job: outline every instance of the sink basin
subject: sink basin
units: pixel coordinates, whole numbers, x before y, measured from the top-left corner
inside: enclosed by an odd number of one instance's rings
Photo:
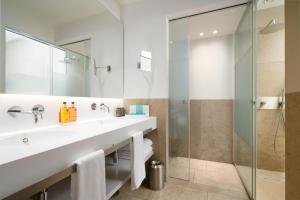
[[[63,142],[66,140],[74,139],[76,136],[76,132],[68,131],[60,131],[54,130],[48,131],[50,130],[46,130],[42,131],[37,131],[21,134],[16,135],[0,140],[0,148],[7,146],[12,147],[13,145],[15,149],[16,146],[20,146],[29,147],[35,145],[51,145],[52,143]]]
[[[33,130],[15,133],[0,139],[0,178],[7,181],[0,181],[0,200],[24,188],[61,171],[71,166],[76,160],[82,156],[100,149],[104,150],[129,138],[136,132],[150,129],[156,129],[156,117],[121,117],[119,118],[111,118],[72,123],[65,125],[59,125],[48,128],[41,128]],[[29,141],[23,142],[24,137]]]

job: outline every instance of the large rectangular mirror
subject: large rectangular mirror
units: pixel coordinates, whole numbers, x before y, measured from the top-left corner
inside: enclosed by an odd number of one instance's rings
[[[101,4],[100,0],[1,0],[1,40],[2,58],[1,72],[3,73],[1,83],[1,93],[14,94],[19,94],[65,96],[96,97],[111,98],[123,98],[123,26],[120,20],[113,15]]]

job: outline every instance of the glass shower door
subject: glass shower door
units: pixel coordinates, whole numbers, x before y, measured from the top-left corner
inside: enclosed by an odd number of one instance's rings
[[[169,26],[170,35],[169,46],[169,121],[169,176],[180,179],[189,180],[190,167],[189,138],[189,66],[189,55],[188,24],[188,19],[186,18],[180,20],[170,21]]]
[[[234,161],[239,174],[245,186],[249,196],[253,197],[255,192],[254,177],[254,165],[255,167],[254,158],[255,154],[254,153],[255,147],[253,130],[254,124],[254,110],[255,112],[254,103],[254,83],[253,50],[253,5],[249,3],[242,19],[235,34],[235,111],[234,150]]]

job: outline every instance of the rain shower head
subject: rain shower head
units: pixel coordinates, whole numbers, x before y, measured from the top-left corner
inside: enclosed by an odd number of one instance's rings
[[[284,23],[280,23],[282,22],[278,23],[275,19],[273,19],[259,32],[262,34],[267,34],[276,32],[283,29],[284,27]]]

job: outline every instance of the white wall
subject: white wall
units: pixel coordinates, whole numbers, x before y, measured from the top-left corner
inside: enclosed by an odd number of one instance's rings
[[[102,102],[108,105],[112,108],[118,106],[122,106],[124,102],[120,99],[109,99],[91,98],[69,97],[57,97],[22,95],[14,95],[0,94],[0,138],[6,135],[11,134],[16,131],[18,131],[36,128],[40,128],[50,126],[54,126],[59,125],[58,119],[59,109],[63,101],[67,101],[70,105],[70,102],[75,101],[78,109],[78,121],[80,121],[98,118],[107,117],[107,112],[106,114],[102,112],[98,109],[95,111],[91,111],[91,103],[97,103],[98,107]],[[7,113],[8,108],[12,106],[22,106],[25,111],[30,111],[35,104],[41,104],[45,106],[45,112],[43,117],[44,119],[35,124],[33,116],[28,114],[22,115],[16,118],[10,117]]]
[[[190,43],[190,99],[234,99],[234,44],[233,35],[226,35],[228,36],[223,36],[205,39],[192,40]]]
[[[96,59],[97,66],[106,66],[110,65],[112,68],[112,72],[107,72],[102,69],[98,69],[98,73],[97,77],[93,75],[94,70],[91,70],[91,95],[94,96],[119,98],[123,98],[123,27],[120,21],[115,18],[114,16],[107,12],[99,15],[86,18],[72,23],[67,24],[55,30],[55,39],[57,43],[71,42],[73,37],[74,40],[86,38],[91,38],[91,57]],[[90,64],[93,68],[93,63]]]
[[[124,35],[124,47],[125,72],[124,76],[125,85],[124,98],[168,98],[168,60],[167,62],[168,30],[167,26],[168,24],[167,17],[182,16],[186,15],[189,13],[198,13],[241,3],[246,1],[238,0],[225,1],[223,0],[159,0],[146,0],[127,5],[122,8],[122,16],[124,23],[125,30]],[[153,71],[150,73],[141,73],[137,68],[137,63],[139,59],[139,55],[142,50],[147,50],[152,52],[153,60]]]

